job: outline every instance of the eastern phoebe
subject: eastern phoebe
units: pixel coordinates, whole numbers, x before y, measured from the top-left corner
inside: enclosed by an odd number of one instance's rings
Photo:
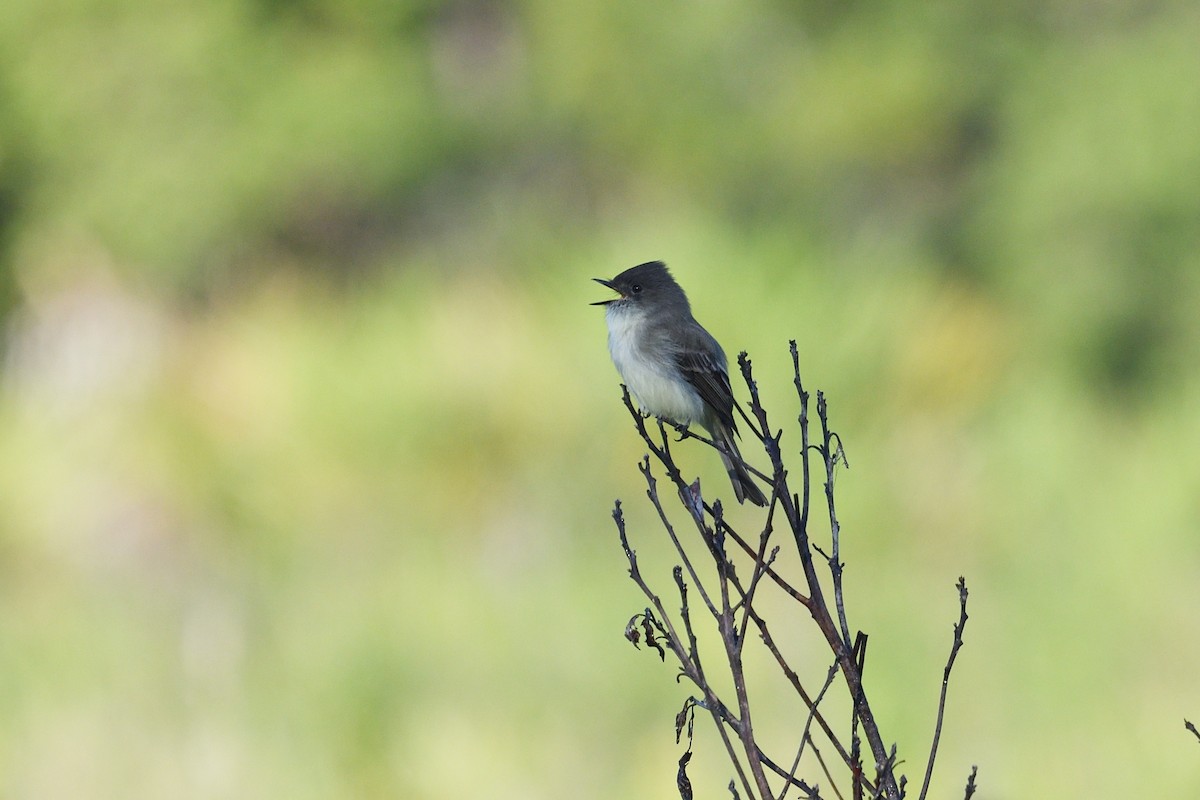
[[[728,375],[726,356],[717,341],[693,318],[687,297],[661,261],[652,261],[628,269],[611,280],[593,279],[617,292],[621,297],[592,304],[605,306],[610,354],[625,384],[644,411],[682,427],[699,422],[715,441],[739,502],[748,501],[763,507],[768,501],[744,465],[735,441],[737,431],[733,414],[734,400]]]

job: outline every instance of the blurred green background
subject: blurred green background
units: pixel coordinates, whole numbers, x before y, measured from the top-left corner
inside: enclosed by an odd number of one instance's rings
[[[872,633],[867,688],[913,779],[923,766],[962,573],[969,580],[972,616],[951,691],[935,797],[960,797],[970,764],[980,764],[980,797],[1190,797],[1200,792],[1200,750],[1182,720],[1200,718],[1200,39],[1200,10],[1193,2],[846,2],[681,4],[342,0],[8,0],[0,6],[0,309],[5,329],[0,419],[0,795],[13,798],[675,798],[673,716],[686,694],[656,657],[632,650],[620,632],[644,602],[628,579],[608,512],[620,496],[651,577],[668,597],[670,563],[634,465],[641,456],[605,346],[598,277],[656,257],[669,261],[703,321],[731,354],[748,349],[777,423],[795,418],[786,340],[797,338],[809,387],[825,389],[853,466],[837,478],[852,626]],[[706,720],[692,770],[700,797],[725,797],[729,770]],[[728,490],[710,452],[680,444],[680,458],[718,496]],[[796,661],[823,675],[826,654],[797,643]],[[768,721],[795,736],[796,713]],[[760,693],[765,715],[782,701]]]

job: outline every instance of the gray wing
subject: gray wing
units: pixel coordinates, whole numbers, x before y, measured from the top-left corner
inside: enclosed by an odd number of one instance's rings
[[[736,433],[736,425],[733,414],[734,399],[727,371],[724,353],[713,337],[697,324],[697,331],[689,346],[678,351],[675,356],[681,374],[698,393],[706,405],[715,413],[717,420]]]

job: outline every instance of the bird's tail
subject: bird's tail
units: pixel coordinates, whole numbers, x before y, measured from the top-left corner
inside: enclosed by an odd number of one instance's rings
[[[733,430],[723,425],[716,425],[712,431],[714,441],[719,445],[719,453],[730,478],[738,502],[742,503],[747,500],[758,506],[767,506],[767,499],[745,466],[737,446]]]

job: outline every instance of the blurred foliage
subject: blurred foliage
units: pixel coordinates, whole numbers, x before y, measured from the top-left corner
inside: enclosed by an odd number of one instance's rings
[[[9,0],[0,6],[0,311],[6,324],[0,440],[0,793],[7,797],[674,797],[670,722],[683,697],[665,673],[619,638],[639,599],[627,582],[608,516],[612,497],[625,497],[636,542],[652,556],[656,523],[638,504],[637,445],[622,412],[590,279],[654,257],[669,260],[702,319],[731,352],[749,348],[778,421],[793,413],[785,340],[798,338],[809,385],[826,389],[854,467],[839,479],[852,618],[871,634],[870,691],[909,766],[919,764],[929,734],[960,572],[972,587],[972,623],[955,678],[935,791],[953,797],[977,762],[982,796],[1190,796],[1200,784],[1200,762],[1181,722],[1200,713],[1200,455],[1200,314],[1200,58],[1200,12],[1189,2],[861,2],[652,4],[220,0]],[[696,786],[723,787],[728,778],[715,745],[692,763]],[[695,469],[717,488],[721,471],[696,450]],[[795,717],[764,718],[786,735]]]

